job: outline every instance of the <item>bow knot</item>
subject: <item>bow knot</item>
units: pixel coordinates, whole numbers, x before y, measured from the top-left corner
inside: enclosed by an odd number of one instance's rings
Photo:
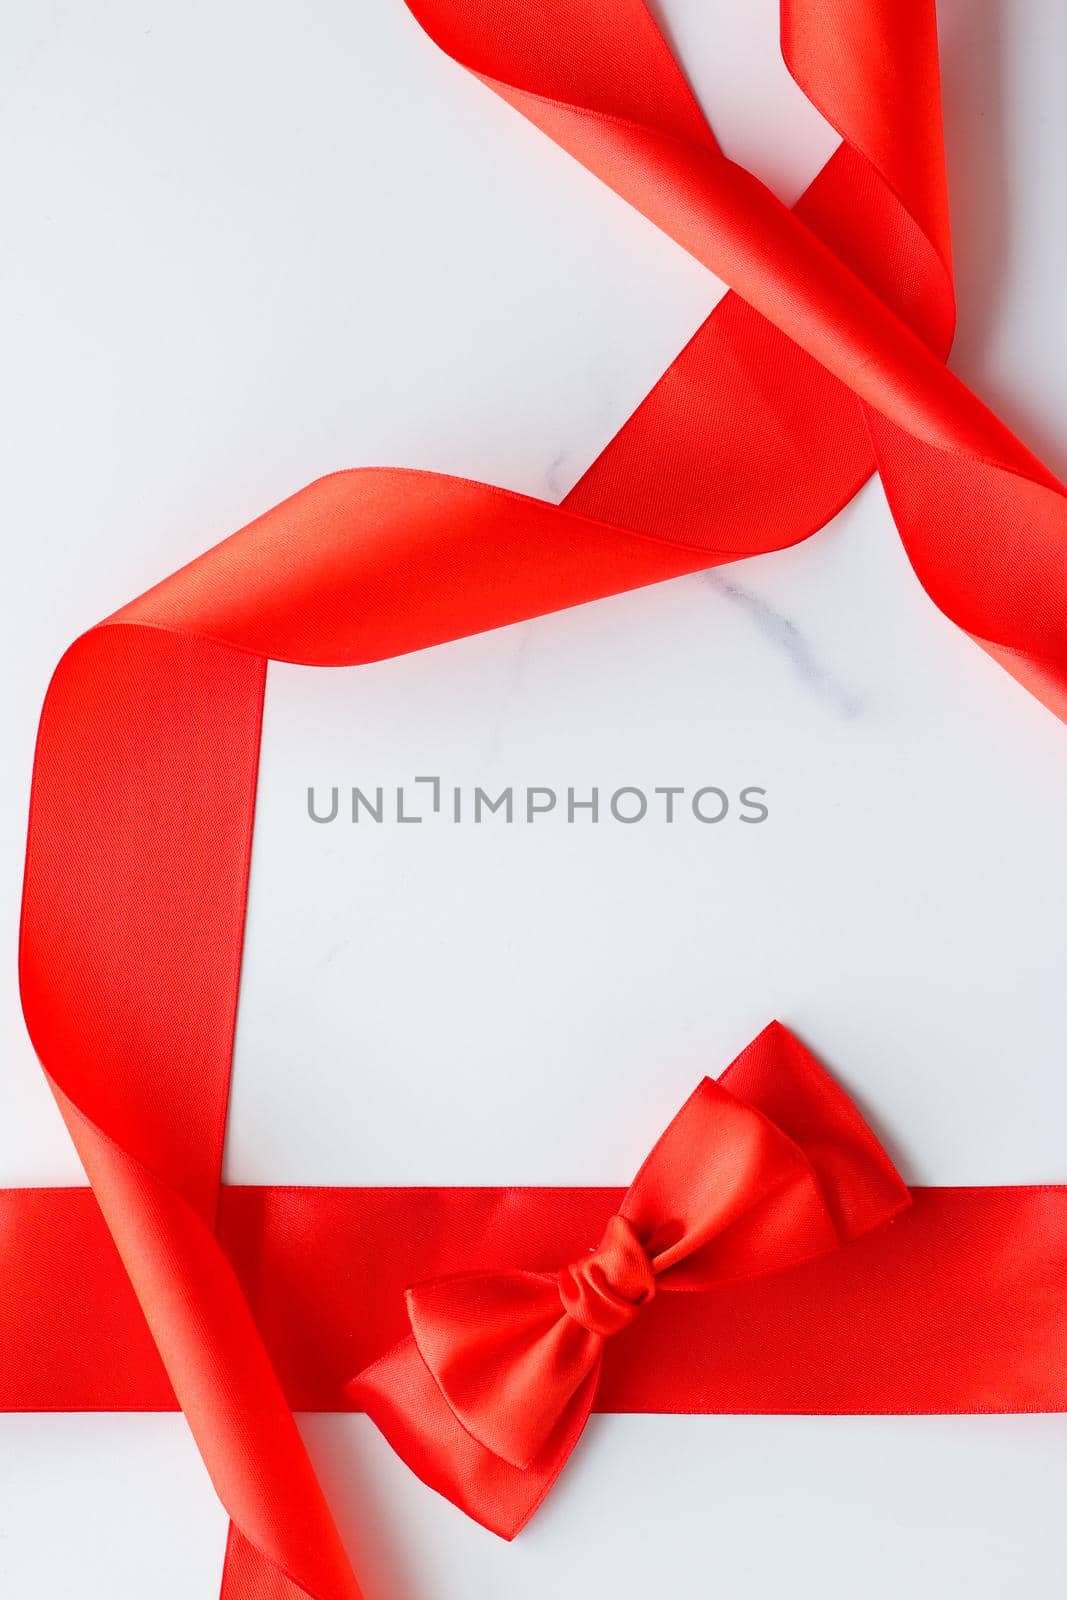
[[[569,1316],[592,1334],[608,1337],[627,1327],[656,1293],[655,1276],[651,1262],[630,1221],[620,1213],[609,1219],[601,1244],[586,1256],[562,1269],[558,1278],[560,1300]]]
[[[804,1047],[779,1024],[771,1024],[717,1082],[705,1078],[662,1135],[608,1221],[599,1247],[553,1272],[516,1270],[515,1265],[420,1283],[406,1293],[411,1334],[347,1387],[417,1473],[484,1525],[510,1539],[532,1514],[564,1465],[593,1407],[608,1339],[629,1325],[657,1295],[716,1288],[797,1265],[834,1249],[892,1216],[909,1202],[908,1191],[858,1111]]]

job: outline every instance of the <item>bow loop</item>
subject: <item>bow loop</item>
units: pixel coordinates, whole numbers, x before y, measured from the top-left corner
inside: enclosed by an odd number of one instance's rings
[[[598,1369],[603,1339],[564,1312],[553,1275],[512,1272],[459,1275],[417,1286],[407,1292],[407,1305],[414,1343],[454,1416],[469,1435],[503,1461],[525,1469],[540,1451],[586,1379]]]
[[[833,1249],[840,1240],[811,1160],[795,1140],[754,1106],[732,1094],[723,1084],[705,1077],[648,1155],[620,1208],[641,1237],[663,1290],[704,1289],[742,1277],[776,1271]]]

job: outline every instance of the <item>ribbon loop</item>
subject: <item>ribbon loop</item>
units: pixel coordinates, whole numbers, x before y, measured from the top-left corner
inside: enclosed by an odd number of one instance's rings
[[[608,1222],[601,1244],[587,1256],[563,1268],[558,1277],[560,1298],[567,1314],[591,1333],[607,1338],[628,1326],[655,1294],[655,1275],[647,1254],[632,1225],[624,1216],[616,1214]]]

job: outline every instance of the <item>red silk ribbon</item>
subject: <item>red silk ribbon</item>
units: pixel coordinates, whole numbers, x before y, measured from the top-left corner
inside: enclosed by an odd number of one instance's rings
[[[712,1293],[663,1297],[621,1337],[608,1341],[595,1412],[884,1414],[1067,1411],[1067,1186],[912,1188],[908,1210],[848,1246],[801,1267],[724,1286]],[[359,1410],[345,1386],[408,1335],[405,1289],[432,1276],[474,1270],[551,1270],[598,1238],[623,1199],[623,1188],[381,1188],[222,1186],[216,1236],[234,1270],[291,1408],[303,1412]],[[0,1189],[0,1411],[157,1411],[177,1408],[174,1390],[91,1189]]]
[[[599,1246],[555,1273],[525,1271],[464,1273],[417,1285],[405,1295],[412,1334],[349,1385],[349,1395],[365,1409],[420,1477],[493,1531],[510,1540],[525,1525],[561,1471],[589,1417],[600,1380],[606,1341],[627,1329],[658,1295],[703,1291],[772,1273],[818,1258],[901,1212],[909,1203],[908,1190],[857,1111],[803,1046],[778,1024],[771,1024],[718,1082],[705,1078],[660,1138],[607,1224]]]
[[[953,319],[933,0],[782,0],[783,48],[791,72],[845,141],[792,212],[723,155],[641,0],[417,0],[418,20],[448,50],[731,285],[725,299],[560,507],[458,479],[384,469],[341,474],[315,483],[81,637],[59,663],[42,714],[31,801],[20,955],[26,1024],[88,1174],[111,1245],[68,1197],[49,1194],[0,1206],[58,1239],[70,1209],[95,1254],[32,1303],[40,1268],[31,1250],[5,1248],[0,1306],[62,1347],[64,1282],[84,1282],[89,1302],[137,1354],[130,1371],[99,1374],[92,1351],[3,1357],[12,1398],[90,1393],[138,1404],[178,1401],[232,1522],[224,1585],[225,1600],[354,1600],[360,1591],[289,1409],[293,1396],[343,1405],[343,1375],[318,1371],[339,1335],[324,1317],[316,1351],[266,1304],[238,1217],[259,1203],[276,1219],[265,1235],[290,1274],[299,1271],[304,1210],[330,1215],[354,1255],[377,1214],[368,1198],[226,1194],[220,1182],[266,660],[354,665],[797,542],[842,507],[877,464],[912,565],[938,606],[1056,712],[1067,716],[1067,515],[1061,486],[944,366]],[[715,1341],[691,1307],[673,1312],[689,1333],[656,1346],[659,1301],[611,1346],[650,1342],[659,1364],[638,1378],[606,1354],[600,1405],[711,1409],[791,1409],[811,1394],[813,1408],[994,1409],[1063,1405],[1062,1303],[1067,1227],[1060,1189],[931,1192],[888,1232],[899,1240],[868,1274],[878,1234],[788,1277],[819,1353],[849,1306],[852,1324],[880,1316],[902,1344],[859,1378],[847,1363],[815,1384],[799,1361],[749,1371],[740,1355],[713,1365],[732,1337],[789,1325],[775,1276],[694,1300],[730,1295],[730,1333]],[[556,1203],[543,1195],[520,1202],[499,1266],[553,1266],[517,1247]],[[946,1308],[939,1364],[929,1370],[906,1303],[921,1292]],[[573,1190],[559,1203],[579,1247],[602,1201]],[[375,1273],[371,1257],[348,1319],[359,1324]],[[462,1190],[434,1201],[454,1219],[474,1204]],[[424,1276],[476,1264],[423,1261]]]

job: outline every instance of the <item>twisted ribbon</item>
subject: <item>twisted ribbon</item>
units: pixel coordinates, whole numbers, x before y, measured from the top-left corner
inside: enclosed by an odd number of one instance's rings
[[[349,1385],[349,1396],[365,1409],[419,1476],[493,1531],[510,1539],[525,1525],[562,1469],[589,1417],[601,1375],[606,1342],[627,1329],[661,1292],[695,1292],[774,1273],[826,1254],[903,1210],[910,1203],[907,1189],[859,1113],[799,1042],[773,1023],[717,1082],[705,1078],[660,1138],[605,1228],[600,1246],[552,1274],[526,1271],[465,1273],[417,1285],[405,1295],[412,1334]]]
[[[227,1600],[354,1600],[360,1591],[292,1418],[290,1397],[343,1405],[343,1378],[312,1351],[287,1356],[293,1332],[257,1300],[256,1251],[318,1278],[318,1344],[329,1347],[340,1289],[323,1286],[331,1248],[376,1242],[346,1324],[399,1334],[385,1310],[367,1310],[381,1262],[410,1248],[364,1196],[265,1198],[262,1225],[220,1181],[266,660],[354,665],[793,543],[824,524],[878,465],[909,559],[935,603],[1054,711],[1067,716],[1067,574],[1062,486],[944,366],[953,320],[933,0],[782,0],[783,48],[790,71],[845,141],[792,212],[722,154],[641,0],[414,0],[414,14],[438,42],[733,287],[561,507],[454,478],[381,469],[343,474],[315,483],[75,641],[57,668],[42,713],[31,800],[20,955],[23,1003],[30,1034],[87,1171],[112,1247],[80,1200],[48,1193],[3,1196],[7,1233],[0,1313],[36,1348],[5,1355],[0,1374],[13,1403],[180,1403],[232,1524],[222,1590]],[[606,1359],[600,1405],[790,1410],[802,1393],[812,1409],[1056,1408],[1064,1404],[1063,1312],[1067,1227],[1061,1190],[929,1192],[869,1280],[836,1266],[806,1280],[814,1370],[737,1350],[693,1321],[639,1375]],[[886,1351],[866,1374],[819,1358],[874,1312],[903,1339],[918,1286],[946,1318],[930,1364],[914,1336],[904,1377]],[[94,1350],[95,1326],[71,1341],[64,1282],[40,1284],[45,1243],[86,1297],[81,1308],[141,1353],[122,1371]],[[593,1196],[502,1201],[501,1266],[558,1204],[581,1242]],[[774,1297],[733,1303],[729,1331],[789,1325]],[[305,1208],[334,1222],[310,1253]],[[481,1203],[449,1190],[434,1203],[453,1216]],[[637,1344],[658,1321],[653,1310],[612,1345]],[[868,1260],[865,1242],[830,1258]]]

